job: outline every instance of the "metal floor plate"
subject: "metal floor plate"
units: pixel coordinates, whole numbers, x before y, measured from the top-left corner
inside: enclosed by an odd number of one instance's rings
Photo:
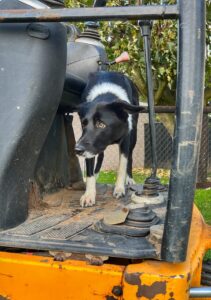
[[[97,221],[103,218],[104,214],[119,207],[125,206],[128,202],[127,197],[120,200],[112,198],[112,187],[103,185],[98,187],[97,204],[93,207],[86,208],[82,209],[79,204],[79,199],[83,192],[64,189],[52,195],[47,196],[42,200],[45,204],[45,208],[38,208],[31,210],[28,219],[22,224],[14,228],[0,232],[0,246],[13,247],[28,249],[41,250],[54,250],[78,253],[82,253],[98,255],[104,255],[112,257],[133,258],[133,259],[142,258],[157,258],[155,249],[145,237],[131,237],[115,234],[100,233],[95,230],[94,225]]]

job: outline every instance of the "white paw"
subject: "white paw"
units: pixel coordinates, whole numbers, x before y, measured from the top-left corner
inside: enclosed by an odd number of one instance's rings
[[[83,207],[89,207],[94,205],[96,201],[95,200],[96,196],[95,193],[85,192],[85,193],[80,199],[80,205]]]
[[[118,199],[121,197],[124,197],[125,195],[125,187],[123,186],[115,186],[113,194],[114,197]]]
[[[132,177],[129,177],[127,174],[126,181],[126,185],[132,185],[136,184],[136,183]]]

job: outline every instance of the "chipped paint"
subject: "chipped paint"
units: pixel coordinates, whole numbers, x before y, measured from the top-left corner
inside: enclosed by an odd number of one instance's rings
[[[174,294],[175,293],[171,292],[169,294],[170,298],[167,300],[175,300],[175,298],[173,298]]]
[[[142,273],[138,273],[139,272],[135,273],[126,273],[125,276],[125,280],[128,284],[135,285],[139,285],[137,286],[141,285],[140,277]]]
[[[139,297],[144,297],[148,299],[152,299],[159,294],[161,294],[165,295],[166,293],[166,281],[156,281],[158,282],[154,282],[153,284],[149,286],[145,285],[141,285],[138,290],[137,295]]]
[[[40,260],[40,262],[47,263],[50,261],[47,259],[42,259],[44,260]]]
[[[190,271],[187,275],[187,282],[189,282],[191,278],[191,274]]]
[[[144,297],[148,299],[152,299],[159,294],[161,294],[165,295],[166,293],[166,286],[167,282],[165,281],[156,281],[152,284],[150,285],[146,285],[141,283],[141,277],[142,273],[132,273],[130,274],[126,273],[125,276],[125,281],[130,284],[133,285],[137,285],[138,287],[138,289],[136,295],[138,297]]]

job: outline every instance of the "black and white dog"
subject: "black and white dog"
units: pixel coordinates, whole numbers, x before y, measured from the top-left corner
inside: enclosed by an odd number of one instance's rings
[[[137,89],[130,79],[121,73],[113,72],[98,72],[90,75],[87,85],[82,96],[83,102],[79,107],[78,111],[81,121],[83,133],[75,147],[76,154],[86,157],[87,178],[85,194],[81,197],[80,202],[82,207],[91,206],[95,204],[96,192],[96,181],[95,176],[99,171],[101,167],[104,155],[103,153],[107,146],[113,144],[118,143],[120,152],[119,165],[117,179],[113,195],[117,198],[125,195],[125,184],[133,184],[132,173],[132,153],[136,142],[138,113],[144,108],[139,106],[138,95]],[[96,166],[95,165],[95,157],[98,155]]]

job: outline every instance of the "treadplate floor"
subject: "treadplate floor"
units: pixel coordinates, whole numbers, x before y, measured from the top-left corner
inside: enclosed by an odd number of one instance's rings
[[[96,206],[85,208],[80,208],[79,199],[84,192],[67,189],[63,189],[56,193],[47,196],[43,199],[42,204],[35,209],[31,209],[28,219],[22,224],[14,228],[0,232],[0,246],[23,248],[27,249],[54,250],[77,253],[82,253],[98,255],[104,255],[112,257],[133,258],[157,258],[156,250],[146,238],[142,237],[132,237],[114,234],[109,234],[97,232],[93,226],[98,220],[102,219],[105,214],[117,208],[126,206],[130,201],[130,192],[124,199],[114,199],[112,196],[113,187],[109,185],[98,185],[97,192],[97,197]],[[163,207],[155,209],[163,220]]]

